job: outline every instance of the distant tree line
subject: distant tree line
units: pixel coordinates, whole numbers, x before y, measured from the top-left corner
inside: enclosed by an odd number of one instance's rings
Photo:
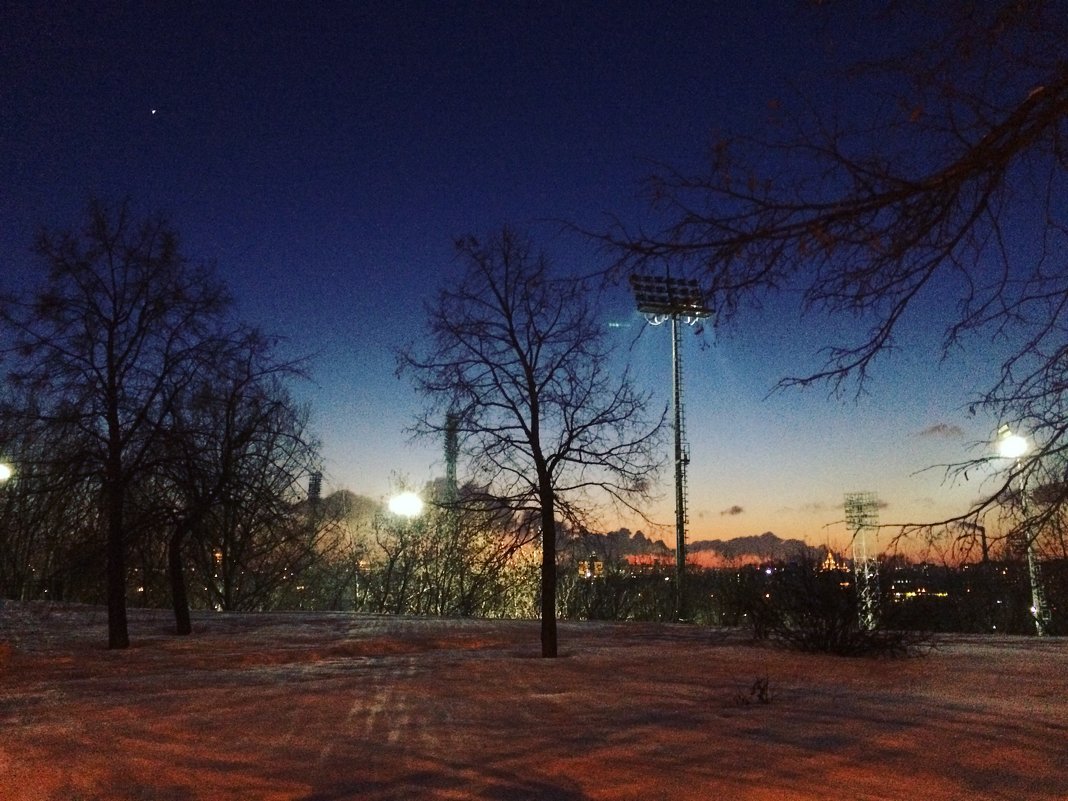
[[[950,632],[1034,635],[1035,629],[1027,561],[1018,553],[1007,551],[996,560],[952,565],[910,561],[896,554],[879,557],[876,625],[868,631],[862,620],[853,570],[847,566],[822,564],[805,553],[790,561],[740,562],[732,566],[712,568],[691,567],[686,580],[688,608],[696,625],[748,629],[756,639],[778,641],[800,649],[852,654],[902,650],[932,634]],[[625,559],[607,559],[598,565],[587,549],[576,550],[568,567],[561,570],[561,616],[583,620],[673,621],[674,615],[674,566],[666,562],[635,564]],[[1049,634],[1068,632],[1068,556],[1043,561],[1043,585],[1050,612]]]

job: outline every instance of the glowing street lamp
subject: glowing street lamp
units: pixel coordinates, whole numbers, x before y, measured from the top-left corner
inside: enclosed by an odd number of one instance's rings
[[[8,464],[0,461],[0,485],[12,478],[14,472],[12,467]]]
[[[394,514],[409,519],[419,516],[422,512],[424,505],[422,499],[415,493],[408,490],[390,498],[388,505],[389,510]]]
[[[1032,596],[1031,612],[1035,622],[1036,635],[1040,637],[1046,634],[1049,612],[1045,600],[1040,571],[1040,566],[1034,550],[1034,535],[1025,534],[1027,563]],[[1015,459],[1017,465],[1030,449],[1030,444],[1026,438],[1013,432],[1005,425],[999,430],[998,451],[1003,458]],[[1027,513],[1025,479],[1021,476],[1021,503],[1025,518]]]
[[[1029,443],[1025,437],[1012,433],[1007,427],[1003,427],[1003,432],[1000,437],[998,443],[998,450],[1000,455],[1005,458],[1018,459],[1027,453],[1029,449]]]

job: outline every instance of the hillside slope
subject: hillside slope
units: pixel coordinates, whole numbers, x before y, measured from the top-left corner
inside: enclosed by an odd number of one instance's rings
[[[105,651],[103,609],[7,604],[0,611],[0,798],[10,801],[171,801],[397,799],[665,799],[804,800],[813,799],[1065,799],[1068,793],[1068,703],[1068,641],[961,636],[922,659],[873,661],[806,655],[752,645],[739,634],[676,624],[562,624],[562,659],[539,659],[537,622],[393,618],[329,614],[199,614],[192,637],[172,637],[167,613],[132,610],[132,649]],[[767,678],[769,704],[752,692],[754,681]]]

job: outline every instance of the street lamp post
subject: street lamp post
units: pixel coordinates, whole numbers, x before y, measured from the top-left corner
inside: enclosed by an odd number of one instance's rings
[[[686,506],[686,467],[690,459],[685,441],[683,399],[681,333],[680,323],[693,324],[711,315],[711,310],[707,307],[703,292],[696,280],[663,276],[631,275],[630,281],[638,309],[651,325],[658,325],[670,320],[672,335],[672,387],[675,459],[676,565],[676,617],[680,620],[687,619],[684,584],[686,551],[685,530],[687,521]]]
[[[1047,635],[1049,616],[1049,610],[1045,600],[1040,568],[1034,546],[1034,535],[1025,531],[1026,556],[1032,599],[1031,612],[1035,623],[1036,635],[1040,637]],[[998,449],[1001,456],[1015,460],[1017,467],[1030,448],[1026,437],[1012,433],[1008,426],[1003,426],[999,433]],[[1025,521],[1027,512],[1026,479],[1021,475],[1020,484],[1020,492],[1021,506]]]

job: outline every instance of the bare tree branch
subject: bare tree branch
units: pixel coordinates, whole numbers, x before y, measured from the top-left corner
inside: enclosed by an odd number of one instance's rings
[[[457,286],[442,291],[436,304],[428,309],[428,345],[406,349],[399,355],[399,371],[410,376],[430,405],[415,431],[440,436],[451,414],[475,480],[515,512],[536,511],[540,519],[542,546],[542,648],[544,656],[556,656],[555,605],[555,546],[558,517],[582,526],[604,498],[633,510],[649,496],[660,461],[655,454],[664,417],[646,418],[647,397],[635,390],[628,375],[615,376],[603,332],[581,286],[553,278],[545,256],[533,254],[527,240],[507,228],[484,243],[470,236],[456,243],[466,269]]]
[[[911,311],[919,304],[936,298],[945,310],[942,351],[947,359],[957,348],[995,343],[1004,355],[997,382],[973,401],[973,409],[1027,431],[1037,446],[1023,467],[1009,471],[1000,487],[956,523],[1007,504],[1012,483],[1052,470],[1051,480],[1066,481],[1063,454],[1068,444],[1068,414],[1064,399],[1068,378],[1068,147],[1068,16],[1057,2],[1007,0],[997,3],[887,4],[881,14],[906,16],[918,38],[898,57],[858,66],[854,74],[879,102],[856,107],[876,110],[868,117],[854,116],[846,126],[813,110],[793,117],[794,129],[774,139],[726,138],[713,144],[706,172],[689,176],[666,168],[649,181],[655,205],[668,221],[659,232],[631,231],[619,224],[596,236],[619,257],[614,269],[621,275],[664,261],[675,274],[701,278],[721,324],[770,293],[797,292],[802,312],[850,316],[866,326],[856,340],[826,344],[824,365],[810,373],[782,377],[780,388],[826,383],[839,392],[851,385],[862,393],[877,358],[894,348]],[[1033,505],[1027,513],[1029,531],[1055,514]]]

